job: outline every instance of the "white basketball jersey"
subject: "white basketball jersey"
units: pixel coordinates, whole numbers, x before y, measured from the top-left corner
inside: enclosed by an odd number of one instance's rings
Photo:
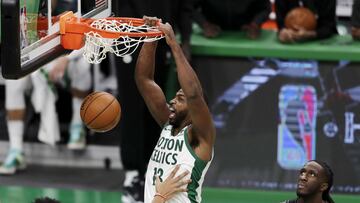
[[[185,179],[191,178],[192,182],[186,186],[189,192],[182,192],[177,194],[172,198],[165,202],[170,203],[197,203],[201,202],[201,196],[203,180],[211,161],[207,162],[200,159],[193,150],[188,141],[188,126],[182,129],[177,135],[173,136],[171,135],[172,125],[165,125],[162,131],[159,139],[154,149],[149,162],[146,174],[145,185],[145,203],[151,203],[156,192],[155,189],[155,175],[159,176],[162,181],[168,177],[177,164],[181,166],[176,176],[180,174],[186,170],[190,172]]]

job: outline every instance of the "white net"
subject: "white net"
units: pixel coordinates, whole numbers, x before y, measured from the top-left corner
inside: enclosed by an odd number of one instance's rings
[[[132,37],[125,35],[125,34],[116,39],[104,38],[99,34],[95,31],[90,31],[92,32],[85,33],[86,38],[85,41],[84,51],[83,55],[88,62],[94,64],[102,63],[100,62],[106,58],[106,53],[108,52],[113,53],[117,56],[122,57],[126,55],[131,55],[137,48],[141,42],[149,42],[161,39],[163,37],[162,35],[153,37],[148,36],[138,37]],[[135,26],[130,22],[123,23],[118,20],[100,19],[94,21],[90,26],[94,28],[99,30],[103,30],[115,32],[128,33],[143,33],[156,32],[160,31],[155,27],[151,27],[147,25]]]

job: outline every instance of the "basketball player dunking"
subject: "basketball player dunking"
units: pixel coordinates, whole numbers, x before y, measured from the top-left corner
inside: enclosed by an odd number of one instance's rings
[[[137,86],[147,105],[152,115],[159,125],[163,127],[160,137],[154,149],[147,168],[145,183],[145,203],[150,203],[155,196],[163,198],[163,201],[169,202],[186,203],[201,202],[201,191],[204,178],[213,156],[213,148],[215,140],[215,130],[209,109],[204,99],[201,85],[194,71],[186,59],[179,44],[177,42],[172,27],[169,23],[164,24],[160,22],[158,25],[158,29],[164,32],[167,43],[170,47],[176,63],[178,78],[181,88],[176,94],[174,99],[171,100],[169,106],[166,102],[166,99],[161,89],[154,81],[155,63],[155,55],[157,42],[145,43],[143,45],[138,58],[135,73],[135,78]],[[187,170],[191,179],[191,183],[187,185],[187,192],[181,192],[169,199],[163,194],[156,193],[155,186],[155,180],[158,176],[162,181],[167,178],[176,165],[180,165],[179,174]],[[144,17],[146,24],[155,25],[157,21],[157,18]]]

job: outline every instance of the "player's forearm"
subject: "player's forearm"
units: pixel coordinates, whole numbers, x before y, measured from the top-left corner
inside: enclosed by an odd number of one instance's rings
[[[202,96],[202,92],[201,85],[197,76],[195,72],[188,62],[180,46],[176,43],[174,43],[171,47],[172,52],[175,59],[177,69],[178,79],[179,83],[185,94],[188,98],[193,98],[198,96]]]
[[[153,42],[149,43],[144,43],[139,54],[136,65],[135,72],[135,79],[137,83],[139,83],[145,80],[154,80],[155,64],[155,54],[156,52],[157,42]]]

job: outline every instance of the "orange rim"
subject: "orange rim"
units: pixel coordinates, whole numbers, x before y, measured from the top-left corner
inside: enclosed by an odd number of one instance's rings
[[[72,12],[68,12],[60,17],[60,34],[81,34],[83,35],[88,32],[94,31],[100,35],[104,38],[109,38],[116,39],[122,36],[137,37],[158,37],[164,34],[160,31],[156,31],[139,33],[135,32],[117,32],[98,29],[92,27],[89,25],[97,19],[80,19],[75,16]],[[117,21],[121,23],[125,23],[136,27],[144,25],[144,20],[139,18],[116,17],[103,18],[109,20],[113,20]]]
[[[157,37],[162,35],[164,34],[160,31],[145,32],[141,33],[132,32],[115,32],[98,29],[91,27],[90,25],[92,21],[88,24],[92,31],[94,31],[98,33],[103,37],[107,38],[119,38],[120,36],[139,37]],[[119,17],[110,17],[108,18],[104,18],[107,20],[114,20],[119,22],[122,23],[130,24],[136,27],[137,27],[145,24],[144,20],[139,18]],[[114,34],[114,37],[112,37],[110,36]],[[104,33],[108,33],[110,35],[108,35]],[[104,34],[105,36],[101,35]],[[105,37],[108,36],[110,37]]]

